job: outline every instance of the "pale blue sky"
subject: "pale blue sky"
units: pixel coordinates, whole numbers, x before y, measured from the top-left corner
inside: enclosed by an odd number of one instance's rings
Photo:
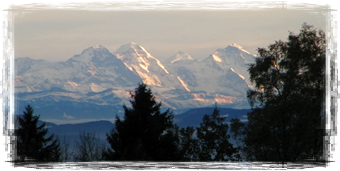
[[[30,57],[36,59],[45,59],[55,61],[64,61],[75,55],[80,53],[84,49],[97,44],[105,46],[109,51],[114,52],[121,45],[132,41],[144,47],[154,56],[162,61],[173,55],[178,51],[182,51],[190,54],[193,58],[200,59],[206,58],[218,48],[223,48],[233,43],[239,44],[246,50],[256,55],[257,47],[266,47],[271,44],[276,40],[286,40],[290,31],[298,33],[303,23],[311,24],[318,28],[325,30],[326,28],[327,17],[319,10],[295,10],[278,8],[269,10],[260,9],[254,10],[212,10],[174,11],[156,10],[126,11],[112,11],[58,10],[33,10],[28,13],[16,15],[14,19],[14,38],[15,57]]]

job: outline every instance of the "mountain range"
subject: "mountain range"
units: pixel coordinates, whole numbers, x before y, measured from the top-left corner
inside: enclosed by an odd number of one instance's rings
[[[246,91],[251,87],[246,65],[255,61],[256,56],[251,54],[235,43],[224,48],[220,48],[203,60],[198,60],[186,53],[180,51],[165,60],[161,61],[148,52],[145,48],[135,43],[131,42],[122,46],[112,53],[105,46],[98,45],[87,48],[80,53],[63,62],[52,62],[44,60],[38,60],[27,57],[15,59],[15,102],[16,115],[23,111],[25,105],[31,104],[43,120],[54,119],[66,120],[73,119],[112,118],[116,115],[122,115],[122,104],[129,106],[129,92],[134,90],[142,81],[149,86],[156,97],[157,101],[162,102],[164,108],[172,108],[178,114],[192,108],[211,107],[216,101],[221,107],[236,108],[250,108],[246,98]]]

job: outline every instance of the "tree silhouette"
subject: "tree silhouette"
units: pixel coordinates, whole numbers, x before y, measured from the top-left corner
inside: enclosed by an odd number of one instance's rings
[[[80,139],[76,140],[73,154],[74,161],[78,162],[82,162],[97,161],[103,160],[103,153],[105,150],[105,143],[101,142],[100,138],[95,133],[87,132],[84,131],[79,133],[79,138]]]
[[[177,153],[168,153],[169,149],[172,149],[172,152],[176,152],[176,136],[174,136],[173,115],[169,109],[162,113],[160,112],[161,104],[155,101],[155,97],[151,91],[151,89],[147,89],[147,85],[143,83],[136,88],[134,93],[130,92],[131,99],[130,101],[132,108],[128,108],[126,105],[122,105],[125,112],[124,118],[122,121],[118,116],[116,117],[115,128],[110,131],[107,135],[107,139],[111,149],[108,149],[105,155],[108,160],[141,160],[145,161],[156,160],[176,160],[179,158]]]
[[[243,135],[244,151],[248,160],[275,161],[280,161],[283,163],[287,161],[302,161],[309,158],[320,159],[322,155],[324,129],[323,131],[324,113],[324,91],[326,43],[325,38],[325,33],[321,30],[318,31],[311,26],[304,23],[298,35],[290,33],[287,42],[277,41],[266,49],[262,48],[258,48],[259,56],[255,63],[250,65],[249,70],[251,80],[255,85],[255,90],[248,90],[248,98],[252,107],[252,111],[248,115],[248,123],[245,127],[239,124],[239,128],[242,128]]]
[[[229,125],[225,122],[226,118],[220,115],[216,105],[212,115],[204,115],[200,127],[196,128],[196,137],[194,137],[194,129],[190,127],[185,128],[181,129],[181,135],[184,139],[184,148],[186,148],[186,157],[190,160],[188,162],[190,170],[194,171],[198,170],[199,171],[214,170],[218,171],[237,170],[241,170],[240,163],[241,159],[238,153],[238,149],[233,147],[233,145],[229,142],[230,136],[228,132]]]
[[[45,128],[45,123],[39,126],[37,126],[38,121],[40,116],[33,116],[34,111],[32,107],[29,105],[25,107],[22,118],[21,116],[17,116],[17,130],[16,128],[15,133],[17,140],[17,156],[19,161],[32,160],[40,162],[56,162],[60,161],[60,144],[58,139],[55,139],[53,134],[47,138],[45,138],[48,132],[48,128]]]

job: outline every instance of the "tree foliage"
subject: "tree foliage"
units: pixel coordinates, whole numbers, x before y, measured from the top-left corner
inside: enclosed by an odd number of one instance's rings
[[[189,169],[194,171],[198,170],[199,171],[214,170],[218,171],[237,170],[242,170],[240,165],[241,159],[237,149],[229,142],[230,136],[228,133],[229,126],[226,122],[226,118],[219,114],[219,111],[216,106],[214,110],[211,115],[204,115],[200,127],[196,128],[196,132],[194,130],[191,126],[181,130],[181,135],[184,139],[183,140],[183,145],[186,149],[186,156],[189,161]],[[194,138],[194,132],[197,135]]]
[[[16,128],[15,133],[17,140],[17,155],[20,161],[28,160],[32,160],[40,162],[56,162],[60,161],[60,144],[58,139],[55,139],[53,134],[46,138],[44,137],[48,134],[48,130],[49,129],[45,128],[45,123],[39,126],[37,126],[40,116],[34,116],[34,111],[32,107],[28,105],[23,112],[23,116],[17,116],[17,130]]]
[[[248,114],[248,123],[246,126],[238,125],[238,128],[242,128],[242,131],[233,130],[233,133],[243,133],[242,141],[244,146],[243,150],[248,160],[275,161],[301,161],[311,157],[318,158],[322,155],[324,130],[323,130],[325,82],[325,58],[326,52],[325,33],[321,30],[317,30],[308,24],[303,24],[299,34],[290,33],[287,42],[281,41],[277,41],[267,48],[258,48],[259,56],[254,64],[249,65],[250,79],[255,86],[255,90],[248,90],[248,98],[253,111]]]
[[[141,160],[145,161],[156,160],[178,160],[179,158],[177,151],[177,137],[175,136],[175,132],[173,124],[173,114],[169,109],[162,113],[160,110],[162,104],[156,102],[155,97],[151,91],[143,82],[136,88],[134,93],[130,92],[131,99],[130,101],[132,108],[128,108],[125,104],[123,106],[125,113],[123,121],[117,116],[116,118],[115,127],[107,136],[108,143],[110,144],[111,149],[107,150],[106,157],[111,160]]]

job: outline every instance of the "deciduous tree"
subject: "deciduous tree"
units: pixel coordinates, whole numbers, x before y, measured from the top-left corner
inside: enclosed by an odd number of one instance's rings
[[[79,138],[75,143],[74,151],[73,153],[74,161],[81,162],[98,161],[103,160],[103,154],[106,148],[105,147],[105,143],[101,141],[97,134],[89,132],[82,132],[80,133],[79,134]]]
[[[324,111],[325,79],[325,66],[326,46],[325,33],[321,30],[317,30],[308,24],[303,24],[299,34],[290,33],[287,42],[281,41],[277,41],[266,48],[258,48],[259,56],[254,64],[249,66],[250,79],[255,86],[255,90],[248,90],[248,97],[253,111],[248,114],[249,121],[244,131],[244,151],[246,152],[248,160],[274,161],[300,161],[310,158],[320,159],[322,155],[324,130],[323,125],[325,110]]]

